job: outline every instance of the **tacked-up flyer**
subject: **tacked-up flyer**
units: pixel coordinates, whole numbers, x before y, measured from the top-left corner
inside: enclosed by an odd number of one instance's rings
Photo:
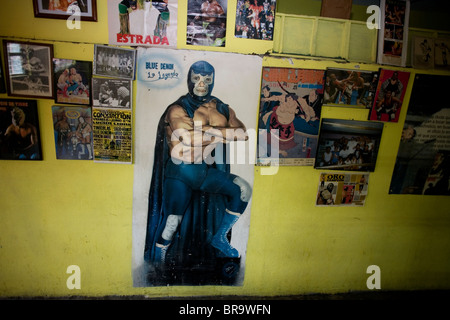
[[[93,108],[92,117],[94,135],[94,161],[97,162],[121,163],[132,164],[132,114],[131,110],[123,110],[103,108]]]

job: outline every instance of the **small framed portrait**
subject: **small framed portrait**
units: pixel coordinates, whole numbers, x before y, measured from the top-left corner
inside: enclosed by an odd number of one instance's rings
[[[90,105],[91,99],[91,90],[92,66],[92,61],[82,61],[66,59],[53,58],[54,81],[55,99],[56,103]]]
[[[5,72],[8,96],[16,96],[42,98],[54,98],[53,81],[53,70],[52,66],[53,50],[53,45],[49,44],[28,42],[22,42],[3,40],[5,60]]]
[[[132,81],[130,80],[110,78],[98,78],[94,77],[92,80],[93,104],[94,107],[102,107],[115,108],[132,109],[132,101],[131,97],[132,89]]]
[[[94,60],[93,67],[94,65],[93,73],[94,75],[107,77],[127,79],[133,80],[135,73],[136,50],[132,49],[127,49],[102,45],[95,45],[94,50]]]
[[[39,18],[62,19],[66,20],[70,17],[74,15],[79,15],[80,20],[87,21],[97,21],[97,7],[96,0],[33,0],[34,13],[35,17]]]

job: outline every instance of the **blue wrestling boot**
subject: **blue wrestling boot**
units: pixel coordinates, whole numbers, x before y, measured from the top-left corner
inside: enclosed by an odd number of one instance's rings
[[[234,248],[230,244],[227,238],[227,234],[239,218],[239,216],[227,213],[224,214],[221,224],[216,234],[212,237],[211,245],[218,250],[226,257],[231,258],[239,258],[239,252]]]
[[[161,266],[165,265],[165,260],[167,251],[170,244],[170,241],[165,241],[163,240],[164,243],[156,243],[155,245],[154,254],[154,258],[153,260],[156,266],[157,265]]]

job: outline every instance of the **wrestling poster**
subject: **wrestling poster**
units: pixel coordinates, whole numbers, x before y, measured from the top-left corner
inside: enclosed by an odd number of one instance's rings
[[[41,142],[40,135],[38,113],[37,100],[13,99],[0,99],[0,160],[42,160]]]
[[[321,173],[319,186],[317,195],[316,204],[318,206],[363,206],[367,197],[369,174],[367,173],[349,173]]]
[[[380,29],[378,35],[378,48],[377,63],[404,67],[406,65],[408,37],[410,2],[409,0],[380,0],[380,6],[381,14]]]
[[[256,145],[256,120],[262,65],[261,57],[227,53],[151,48],[138,48],[136,115],[135,133],[136,137],[134,182],[133,193],[133,282],[135,287],[178,285],[223,285],[238,286],[243,284],[252,195]]]
[[[52,111],[56,157],[57,159],[76,160],[93,160],[93,140],[92,117],[92,108],[87,106],[58,106],[54,105]]]
[[[132,114],[131,110],[124,110],[104,108],[93,108],[92,114],[93,124],[93,135],[94,157],[95,162],[119,163],[132,164]]]
[[[187,0],[187,27],[186,44],[191,45],[221,47],[225,47],[228,0],[210,0],[206,1],[202,0]]]
[[[258,138],[258,154],[257,165],[265,165],[278,163],[280,165],[313,165],[316,152],[324,90],[324,70],[264,67],[262,73],[260,104],[258,126],[259,131]]]
[[[416,74],[414,80],[411,96],[401,138],[391,182],[389,193],[394,194],[450,195],[450,104],[448,100],[442,98],[442,94],[450,87],[450,77],[442,75]]]
[[[144,46],[176,48],[177,44],[177,26],[178,0],[108,0],[108,16],[109,38],[109,44],[125,46]]]
[[[327,68],[326,73],[326,78],[324,94],[324,105],[349,107],[372,108],[373,103],[378,81],[379,71],[368,71],[333,68]]]
[[[387,122],[398,122],[398,120],[403,103],[404,96],[408,85],[410,74],[409,72],[385,69],[381,68],[380,70],[378,83],[373,104],[369,113],[369,120],[373,120]]]
[[[250,39],[273,40],[273,36],[275,20],[276,6],[276,0],[238,0],[236,10],[235,37],[239,38]]]

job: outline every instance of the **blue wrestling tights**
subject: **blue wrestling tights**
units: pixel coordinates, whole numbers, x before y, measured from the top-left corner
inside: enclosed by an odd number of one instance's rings
[[[213,237],[211,245],[220,251],[222,256],[229,257],[239,257],[239,252],[230,245],[226,236],[229,231],[245,210],[250,199],[252,190],[249,184],[243,179],[235,175],[209,167],[206,163],[198,164],[186,164],[182,163],[178,165],[169,160],[166,166],[163,196],[163,201],[164,211],[167,215],[166,224],[156,246],[157,257],[154,260],[164,261],[165,253],[181,220],[190,202],[194,190],[198,190],[210,193],[221,194],[226,196],[226,211],[217,232]]]

